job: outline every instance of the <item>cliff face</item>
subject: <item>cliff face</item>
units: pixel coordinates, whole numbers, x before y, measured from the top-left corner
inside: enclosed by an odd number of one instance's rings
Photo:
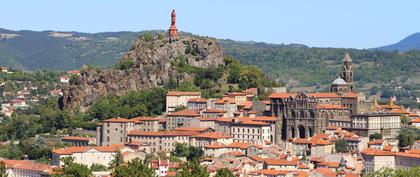
[[[178,40],[170,42],[168,38],[146,41],[142,39],[138,39],[129,51],[122,57],[122,61],[132,60],[132,66],[127,69],[121,70],[97,70],[84,67],[81,72],[81,76],[77,79],[76,84],[70,85],[63,90],[63,95],[59,103],[62,108],[69,108],[74,109],[79,108],[83,113],[91,105],[100,98],[107,95],[113,95],[120,96],[125,94],[130,91],[136,91],[161,85],[169,81],[176,81],[181,82],[194,76],[178,72],[173,64],[175,60],[181,59],[190,65],[203,68],[214,66],[223,65],[223,51],[215,40],[207,38],[180,36]]]

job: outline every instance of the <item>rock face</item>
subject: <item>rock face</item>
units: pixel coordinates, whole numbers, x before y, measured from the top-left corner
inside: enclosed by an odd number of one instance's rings
[[[63,90],[63,95],[59,102],[61,108],[69,108],[73,110],[79,108],[83,113],[91,105],[100,98],[107,95],[113,95],[120,96],[125,94],[130,91],[137,91],[162,85],[170,81],[182,82],[194,77],[186,73],[182,73],[178,72],[173,64],[176,61],[181,59],[190,65],[197,67],[206,68],[206,67],[223,65],[223,51],[215,40],[207,38],[182,36],[175,41],[169,42],[168,38],[147,41],[143,39],[138,39],[129,51],[122,57],[121,61],[132,60],[134,64],[130,68],[123,70],[97,70],[86,67],[82,68],[81,75],[74,84],[69,86]]]

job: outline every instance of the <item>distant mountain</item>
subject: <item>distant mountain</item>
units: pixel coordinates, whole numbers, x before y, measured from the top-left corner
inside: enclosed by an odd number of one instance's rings
[[[68,32],[44,31],[41,32],[25,30],[21,31],[13,31],[5,29],[0,29],[0,65],[21,69],[30,70],[48,69],[57,70],[65,70],[79,68],[85,64],[104,66],[109,66],[114,64],[121,57],[123,53],[128,51],[133,41],[141,33],[135,32],[118,32],[90,33]]]
[[[403,52],[411,50],[420,50],[420,33],[415,33],[405,38],[399,42],[394,44],[389,45],[376,48],[374,49],[389,51],[398,51]]]

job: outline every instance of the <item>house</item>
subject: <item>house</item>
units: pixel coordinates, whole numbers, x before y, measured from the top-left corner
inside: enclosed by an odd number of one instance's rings
[[[69,143],[73,145],[71,146],[88,146],[94,144],[96,144],[96,139],[94,138],[84,137],[68,136],[64,136],[66,137],[62,137],[61,140],[64,143]]]
[[[80,74],[80,70],[69,70],[71,71],[67,71],[67,74],[71,75],[75,75],[79,76]]]
[[[190,145],[194,146],[203,147],[207,146],[211,144],[220,143],[225,144],[229,144],[233,142],[233,138],[230,136],[224,135],[223,133],[217,132],[206,132],[208,133],[203,133],[196,135],[190,137]]]
[[[208,100],[204,98],[192,98],[187,101],[187,109],[200,110],[206,109],[207,107],[207,102]]]
[[[121,144],[110,145],[112,146],[82,147],[78,146],[68,147],[52,150],[52,164],[58,166],[63,166],[62,158],[67,157],[73,157],[75,163],[78,163],[90,166],[93,164],[100,164],[106,166],[114,159],[114,156],[118,150],[123,154],[127,152],[134,152],[136,151]]]
[[[135,129],[135,120],[131,119],[122,118],[116,117],[118,118],[112,118],[104,120],[102,123],[98,123],[96,126],[96,143],[100,146],[108,146],[114,144],[122,144],[126,142],[128,132]]]
[[[6,166],[6,171],[9,177],[42,177],[49,176],[53,174],[54,174],[54,169],[58,167],[56,166],[49,165],[47,164],[37,163],[33,161],[27,160],[11,160],[1,159],[0,161],[4,162]]]
[[[4,73],[8,73],[8,68],[6,67],[0,67],[1,72]]]
[[[188,100],[195,98],[201,98],[201,92],[185,92],[169,91],[166,95],[166,111],[167,113],[174,112],[177,107],[183,107],[181,106],[187,107]]]
[[[214,118],[218,117],[219,118],[223,117],[227,117],[227,112],[223,110],[215,109],[206,109],[201,112],[202,117],[207,118]]]
[[[159,177],[164,177],[173,176],[171,175],[175,176],[176,172],[177,169],[181,167],[180,166],[178,163],[170,162],[170,160],[165,160],[157,159],[159,160],[155,160],[151,161],[151,168],[155,170],[155,174]]]
[[[69,83],[70,79],[70,77],[66,75],[62,76],[60,76],[59,79],[61,83]]]
[[[270,158],[264,159],[264,169],[285,170],[294,170],[298,169],[299,161],[299,159],[295,157],[291,157],[289,156],[286,158],[278,159]]]
[[[378,139],[380,140],[373,140],[368,142],[368,148],[380,149],[381,150],[383,149],[385,145],[385,141],[382,139]]]
[[[133,142],[134,140],[146,143],[150,145],[151,150],[152,154],[154,152],[163,152],[161,151],[168,152],[173,151],[175,148],[175,144],[178,143],[184,143],[189,144],[191,136],[199,134],[199,132],[195,131],[171,131],[151,132],[141,131],[135,130],[133,130],[128,132],[128,142]]]
[[[183,110],[176,112],[169,113],[167,116],[167,124],[166,126],[168,130],[175,130],[176,128],[185,127],[200,127],[200,121],[196,118],[200,118],[200,116],[201,116],[197,110],[183,109],[185,110]]]

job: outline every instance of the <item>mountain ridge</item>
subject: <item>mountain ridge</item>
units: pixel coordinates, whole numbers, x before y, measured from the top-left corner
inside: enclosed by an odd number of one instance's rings
[[[414,33],[406,37],[400,41],[396,43],[379,47],[373,49],[379,50],[392,51],[396,51],[405,52],[411,50],[420,50],[420,32],[416,32],[418,33]]]

